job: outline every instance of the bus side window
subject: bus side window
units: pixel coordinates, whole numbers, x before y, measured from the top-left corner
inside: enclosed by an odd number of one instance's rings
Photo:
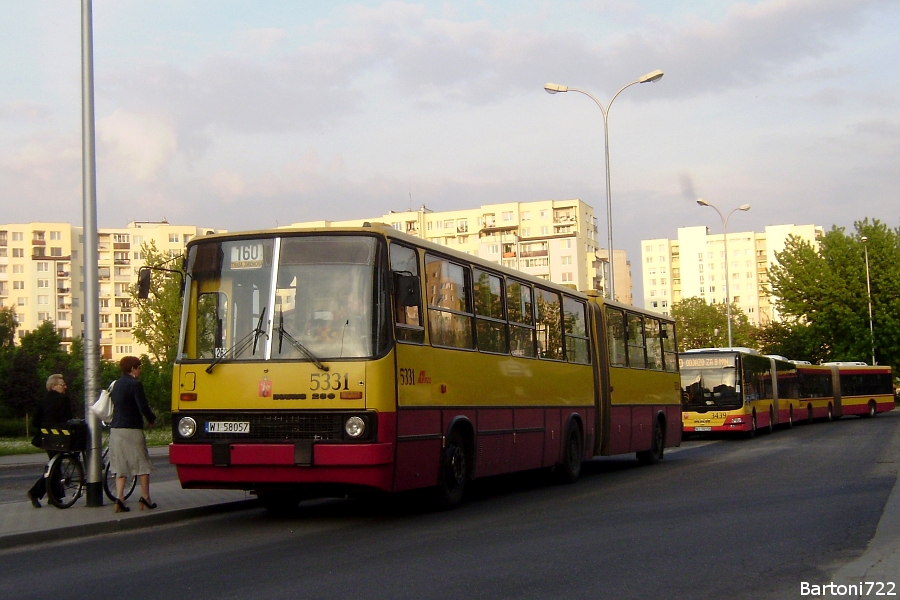
[[[475,268],[474,273],[474,295],[476,319],[476,337],[479,351],[503,354],[508,354],[506,314],[502,298],[503,283],[500,277]]]
[[[589,365],[590,359],[586,322],[585,303],[564,295],[563,299],[566,361]]]
[[[662,323],[662,340],[665,363],[665,370],[673,372],[677,370],[677,351],[675,335],[675,327],[673,323]]]
[[[533,358],[535,355],[533,301],[532,288],[526,284],[513,280],[508,280],[506,285],[508,314],[510,326],[510,352],[512,356]]]
[[[645,346],[643,320],[641,316],[633,313],[627,313],[627,326],[628,361],[631,368],[646,368]]]
[[[654,370],[663,370],[663,357],[659,321],[656,319],[645,317],[645,333],[647,356],[647,367]]]
[[[606,308],[607,336],[607,341],[609,356],[609,361],[611,366],[627,366],[625,350],[626,346],[624,315],[621,310],[609,307]]]
[[[441,258],[426,254],[425,263],[426,293],[430,341],[432,345],[455,348],[474,349],[473,316],[470,299],[472,287],[469,269]]]
[[[418,256],[415,250],[395,243],[391,243],[390,250],[390,259],[394,292],[395,322],[397,341],[420,344],[424,344],[424,327],[421,316],[421,286],[419,274]]]
[[[538,287],[536,291],[537,299],[537,324],[538,356],[543,359],[558,360],[563,360],[562,336],[561,327],[561,304],[559,294]]]

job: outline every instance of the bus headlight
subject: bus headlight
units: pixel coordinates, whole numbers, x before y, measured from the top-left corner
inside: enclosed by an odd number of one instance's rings
[[[363,436],[366,430],[366,425],[364,420],[358,416],[352,416],[346,420],[344,428],[347,435],[352,438],[359,438]]]
[[[188,438],[193,436],[197,429],[196,421],[190,417],[184,417],[179,420],[177,428],[179,435],[184,438]]]

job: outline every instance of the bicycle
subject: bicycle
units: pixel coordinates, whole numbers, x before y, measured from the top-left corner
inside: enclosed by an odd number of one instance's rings
[[[50,503],[60,509],[70,508],[83,495],[85,484],[83,454],[87,439],[87,428],[83,420],[73,420],[68,422],[65,428],[42,429],[42,449],[59,452],[46,464],[44,476],[47,480],[47,496]],[[103,449],[102,458],[103,488],[106,496],[113,502],[116,497],[116,474],[111,472],[108,457],[109,448],[107,444]],[[136,487],[137,477],[133,476],[130,482],[126,481],[124,492],[124,499],[130,497]]]

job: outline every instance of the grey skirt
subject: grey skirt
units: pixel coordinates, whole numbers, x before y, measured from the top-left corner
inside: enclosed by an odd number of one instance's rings
[[[147,448],[143,430],[126,428],[110,428],[109,449],[110,471],[121,477],[128,477],[149,474],[153,469]]]

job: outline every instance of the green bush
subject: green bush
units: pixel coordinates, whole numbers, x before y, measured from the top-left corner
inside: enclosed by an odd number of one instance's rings
[[[5,418],[7,419],[0,419],[0,437],[7,438],[20,438],[26,436],[25,419]]]

